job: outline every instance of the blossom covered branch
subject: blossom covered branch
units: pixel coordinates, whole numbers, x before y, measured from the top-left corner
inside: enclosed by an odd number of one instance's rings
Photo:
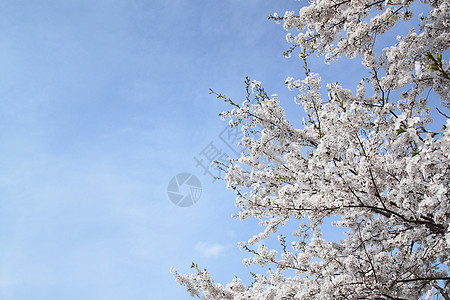
[[[269,96],[259,82],[246,80],[247,97],[241,105],[217,93],[234,108],[221,116],[228,119],[231,126],[240,126],[244,136],[240,144],[244,150],[238,161],[230,161],[225,178],[229,187],[236,192],[240,219],[255,218],[260,220],[265,229],[239,246],[253,255],[243,264],[275,267],[266,275],[254,274],[255,281],[249,287],[236,279],[225,287],[212,281],[207,271],[196,268],[198,275],[181,275],[173,269],[177,282],[186,286],[191,295],[206,299],[418,299],[435,296],[449,300],[450,289],[449,262],[450,248],[450,121],[447,116],[450,108],[450,66],[444,57],[450,41],[450,17],[448,1],[439,0],[423,1],[428,13],[419,17],[419,25],[404,36],[397,37],[397,43],[379,50],[376,46],[377,37],[388,33],[400,20],[409,21],[414,17],[413,1],[329,0],[316,0],[301,9],[297,15],[292,12],[270,16],[288,29],[287,40],[294,44],[288,55],[300,48],[300,58],[306,62],[308,55],[315,52],[329,63],[344,56],[351,58],[359,56],[369,75],[361,80],[354,93],[336,83],[327,84],[328,92],[324,97],[321,77],[305,66],[305,79],[287,78],[287,88],[298,91],[296,102],[303,107],[306,117],[301,128],[295,128],[287,119],[276,94]],[[298,222],[299,229],[292,234],[290,246],[285,237],[279,236],[283,253],[260,244],[255,251],[251,246],[265,240],[289,222]],[[338,218],[336,225],[346,232],[346,237],[339,242],[325,241],[321,227],[328,217]],[[429,97],[440,98],[439,111],[444,118],[433,120],[430,114]],[[286,270],[294,272],[297,276],[285,277]],[[441,122],[441,131],[431,129]]]

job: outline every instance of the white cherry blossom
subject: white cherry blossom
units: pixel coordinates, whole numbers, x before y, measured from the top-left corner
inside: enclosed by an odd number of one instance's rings
[[[356,88],[356,94],[336,83],[323,83],[319,74],[307,71],[304,79],[286,78],[287,88],[298,93],[296,101],[306,112],[302,128],[296,128],[289,121],[276,95],[267,95],[260,82],[247,80],[248,98],[240,105],[222,95],[217,95],[233,105],[233,110],[223,113],[221,117],[229,119],[231,126],[240,126],[244,135],[241,145],[245,150],[239,160],[230,162],[225,179],[229,188],[236,192],[240,219],[258,218],[265,229],[239,244],[241,250],[250,252],[251,257],[244,260],[244,265],[271,266],[271,272],[255,275],[255,281],[246,287],[238,278],[224,286],[214,282],[207,271],[192,265],[198,274],[181,275],[173,269],[177,282],[186,287],[191,296],[208,299],[450,299],[450,200],[450,122],[448,118],[450,105],[450,68],[447,59],[450,37],[450,2],[442,0],[421,1],[425,12],[406,35],[397,37],[397,42],[382,49],[376,47],[377,37],[394,34],[391,29],[399,22],[413,22],[416,0],[312,0],[297,12],[288,11],[282,16],[275,14],[271,17],[288,29],[287,41],[295,44],[287,54],[298,52],[305,63],[309,54],[316,53],[330,63],[342,57],[360,57],[369,75]],[[298,229],[289,237],[279,236],[281,249],[269,249],[263,242],[288,223],[298,223]],[[329,217],[337,218],[336,226],[347,234],[341,241],[327,241],[322,232],[322,227]],[[431,96],[441,100],[439,106],[427,104]],[[440,118],[432,120],[430,110],[438,111]],[[286,276],[286,270],[295,272],[296,276]],[[324,97],[324,85],[328,90],[328,96]],[[439,122],[441,130],[432,130]]]

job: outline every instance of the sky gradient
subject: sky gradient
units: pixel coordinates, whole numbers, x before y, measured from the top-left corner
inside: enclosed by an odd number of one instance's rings
[[[1,2],[0,10],[0,299],[185,299],[189,297],[168,271],[172,265],[182,273],[191,272],[189,267],[193,261],[210,271],[218,282],[230,282],[236,275],[248,280],[248,272],[240,262],[247,255],[236,248],[237,241],[246,240],[260,229],[254,221],[239,222],[230,217],[235,214],[234,197],[223,182],[213,182],[193,160],[213,141],[224,153],[233,154],[220,142],[219,135],[227,125],[217,117],[228,106],[208,93],[209,87],[241,103],[245,94],[244,83],[245,76],[261,81],[269,93],[278,93],[289,118],[297,125],[301,124],[302,109],[292,102],[295,95],[287,90],[283,81],[289,76],[303,78],[302,62],[295,58],[285,59],[282,54],[288,47],[282,26],[266,19],[270,13],[300,9],[300,3],[292,0],[226,0],[222,1],[192,0],[105,0],[91,1],[21,0]],[[202,182],[202,197],[195,205],[185,208],[178,207],[168,200],[167,186],[172,177],[181,172],[193,173]],[[362,75],[359,59],[329,66],[318,62],[312,70],[321,73],[325,82],[337,81],[354,90]]]
[[[243,255],[235,245],[256,230],[253,224],[243,229],[241,223],[229,217],[235,212],[233,195],[222,182],[213,182],[195,163],[194,158],[212,141],[216,141],[226,124],[217,117],[227,106],[207,93],[209,87],[237,98],[243,96],[245,75],[263,81],[273,81],[276,87],[283,87],[290,63],[281,55],[286,46],[282,27],[267,20],[268,15],[298,5],[293,1],[161,1],[52,1],[3,1],[0,5],[0,89],[1,93],[0,110],[0,299],[186,299],[188,294],[175,281],[169,271],[172,265],[187,273],[193,261],[217,274],[219,281],[226,282],[238,275]],[[182,172],[192,172],[202,181],[203,193],[197,205],[186,208],[177,207],[167,199],[167,184],[173,176]]]

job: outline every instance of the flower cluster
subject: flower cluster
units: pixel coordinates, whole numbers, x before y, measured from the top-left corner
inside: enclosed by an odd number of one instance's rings
[[[213,282],[206,271],[198,271],[198,275],[181,275],[174,272],[178,282],[186,287],[190,294],[205,299],[416,299],[436,297],[450,299],[450,173],[450,121],[443,111],[450,108],[450,66],[443,57],[450,44],[450,2],[443,0],[422,1],[428,11],[406,35],[398,37],[395,45],[379,50],[375,44],[377,37],[388,33],[400,20],[409,21],[413,18],[412,0],[313,0],[296,14],[288,11],[283,17],[274,14],[275,21],[284,23],[284,28],[290,31],[286,39],[302,49],[300,55],[305,62],[308,54],[316,52],[330,62],[342,56],[352,57],[360,56],[370,76],[362,79],[355,93],[336,83],[327,84],[328,94],[324,100],[321,75],[307,71],[305,79],[299,80],[290,77],[285,81],[289,89],[298,91],[297,101],[306,113],[302,128],[295,128],[287,119],[277,95],[268,95],[259,82],[247,80],[247,99],[240,105],[223,96],[235,108],[221,115],[229,118],[231,126],[240,126],[244,135],[240,144],[245,150],[238,161],[231,161],[225,178],[229,187],[236,192],[240,219],[258,218],[265,229],[239,246],[253,255],[243,262],[246,266],[255,264],[274,267],[265,275],[255,273],[253,285],[246,287],[238,279],[224,287]],[[299,222],[299,229],[292,234],[290,246],[280,235],[283,251],[270,250],[261,243],[289,222]],[[339,242],[325,240],[321,227],[330,216],[337,219],[336,225],[346,232],[346,237]],[[440,119],[432,120],[428,102],[430,95],[440,99]],[[442,131],[430,130],[439,122],[443,123]],[[260,243],[256,251],[250,248],[256,243]],[[296,276],[285,277],[287,270]]]

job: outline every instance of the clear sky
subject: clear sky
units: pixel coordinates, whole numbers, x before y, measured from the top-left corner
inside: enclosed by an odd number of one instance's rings
[[[194,159],[211,141],[220,146],[218,135],[226,126],[217,115],[228,107],[207,93],[210,87],[239,99],[244,93],[244,76],[268,82],[285,92],[284,79],[301,64],[293,65],[281,55],[287,46],[281,26],[267,20],[268,14],[297,8],[299,3],[289,0],[228,0],[224,1],[196,0],[102,0],[96,1],[64,0],[1,1],[0,9],[0,299],[186,299],[188,294],[175,281],[168,270],[174,265],[182,272],[189,272],[192,261],[211,270],[219,281],[228,282],[235,276],[245,274],[241,262],[243,255],[235,245],[257,231],[229,217],[235,212],[233,194],[225,189],[225,183],[212,181],[195,163]],[[182,171],[196,174],[203,186],[202,196],[194,206],[181,209],[168,200],[167,185],[171,178]]]
[[[228,282],[236,276],[247,277],[240,260],[248,254],[239,252],[236,242],[247,239],[259,229],[254,223],[233,220],[234,196],[221,181],[213,182],[193,160],[212,142],[224,153],[232,154],[218,136],[227,125],[217,117],[227,106],[208,93],[209,88],[230,96],[239,103],[243,99],[245,76],[261,81],[270,93],[278,93],[294,123],[300,124],[301,109],[293,104],[294,94],[287,91],[283,81],[289,76],[301,77],[303,73],[299,59],[285,59],[282,54],[288,47],[282,26],[266,19],[269,13],[300,9],[300,4],[293,0],[95,0],[6,0],[0,6],[0,299],[188,299],[185,289],[176,283],[169,271],[173,265],[182,273],[191,272],[189,267],[193,261],[210,271],[219,282]],[[203,187],[201,198],[195,205],[185,208],[177,207],[168,199],[167,186],[172,177],[181,172],[188,172],[197,176]],[[348,81],[352,73],[357,79],[349,88],[359,81],[359,62],[344,66],[336,64],[324,74],[326,81]],[[339,78],[326,77],[340,68]]]

